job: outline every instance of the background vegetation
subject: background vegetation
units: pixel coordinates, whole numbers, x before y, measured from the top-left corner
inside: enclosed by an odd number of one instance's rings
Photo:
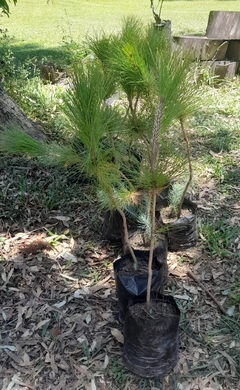
[[[53,48],[57,49],[62,43],[62,39],[73,39],[76,41],[83,39],[86,33],[91,34],[102,29],[108,32],[115,31],[120,29],[121,21],[124,16],[133,15],[139,18],[146,23],[153,21],[152,14],[150,7],[150,1],[146,0],[136,0],[132,1],[124,0],[105,0],[97,1],[93,0],[83,1],[73,0],[67,2],[63,0],[59,1],[53,0],[35,1],[33,6],[32,0],[21,0],[15,8],[12,3],[10,8],[11,14],[10,18],[5,17],[1,21],[1,25],[8,30],[10,35],[15,37],[16,40],[14,44],[20,49],[24,45],[24,50],[32,51],[40,49]],[[180,1],[181,0],[169,1],[164,0],[162,11],[162,18],[172,20],[172,26],[173,34],[205,34],[209,12],[212,10],[223,10],[240,11],[240,2],[232,0],[228,1],[214,0]]]

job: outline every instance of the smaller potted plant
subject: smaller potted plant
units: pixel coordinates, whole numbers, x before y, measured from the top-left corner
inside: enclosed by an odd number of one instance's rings
[[[167,203],[160,197],[158,198],[160,199],[158,207],[163,209],[160,212],[162,223],[166,226],[168,233],[167,232],[168,238],[169,250],[175,251],[184,250],[196,245],[198,237],[197,228],[197,208],[196,204],[185,197],[190,184],[192,180],[192,164],[191,159],[190,146],[183,119],[182,117],[180,121],[182,133],[186,147],[188,166],[188,172],[189,176],[185,185],[181,185],[180,183],[174,183],[169,187],[167,192],[168,196]],[[168,215],[172,220],[167,223],[164,221],[163,214],[163,210],[168,210]],[[184,216],[182,213],[183,209],[185,211]],[[166,209],[162,206],[165,205]]]
[[[171,39],[171,21],[169,20],[163,20],[161,17],[162,8],[164,0],[159,0],[158,4],[159,8],[158,13],[156,10],[154,6],[154,1],[152,0],[150,0],[150,6],[152,10],[153,16],[155,20],[154,26],[165,33],[167,38]]]

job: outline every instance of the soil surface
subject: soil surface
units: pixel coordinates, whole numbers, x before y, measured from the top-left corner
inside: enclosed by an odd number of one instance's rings
[[[119,266],[118,270],[118,274],[119,276],[126,275],[131,276],[146,275],[148,272],[148,262],[142,259],[137,259],[137,268],[135,269],[133,261],[132,261],[129,259],[123,264]],[[158,263],[155,261],[153,263],[152,269],[157,270],[161,269],[160,268],[160,264],[156,264]]]
[[[165,223],[172,223],[176,221],[176,214],[175,216],[171,206],[169,206],[167,207],[162,209],[161,212],[161,216],[164,224]],[[182,208],[180,218],[188,217],[192,215],[192,211],[187,208]]]
[[[173,305],[163,301],[153,301],[151,302],[150,311],[148,317],[153,319],[161,319],[162,316],[168,316],[166,317],[172,316],[177,314],[176,309]],[[130,308],[131,315],[135,317],[139,317],[143,318],[146,317],[146,306],[147,305],[138,303],[139,304],[136,304]]]

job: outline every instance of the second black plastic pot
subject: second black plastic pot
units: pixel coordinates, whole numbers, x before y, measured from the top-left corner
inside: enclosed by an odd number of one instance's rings
[[[116,287],[116,291],[118,299],[119,313],[119,319],[122,324],[124,321],[129,301],[136,297],[146,299],[147,283],[148,278],[147,267],[149,255],[149,251],[135,250],[134,252],[139,264],[139,270],[135,271],[133,265],[133,261],[129,253],[123,256],[114,262],[114,272]],[[161,245],[155,248],[153,260],[153,271],[151,291],[163,293],[164,287],[167,283],[168,272],[167,261],[167,240],[161,242]],[[132,272],[124,272],[125,267],[129,262]],[[145,264],[145,270],[141,272],[141,263]]]
[[[183,203],[183,207],[191,211],[190,215],[180,218],[173,222],[168,225],[168,243],[170,251],[178,251],[185,250],[196,245],[198,237],[197,228],[197,208],[196,204],[186,198]]]

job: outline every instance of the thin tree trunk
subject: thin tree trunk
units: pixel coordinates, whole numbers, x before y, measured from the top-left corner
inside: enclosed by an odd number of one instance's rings
[[[152,207],[151,224],[151,236],[149,253],[148,266],[148,277],[147,288],[146,305],[146,309],[149,314],[150,310],[151,295],[152,275],[152,269],[153,257],[154,247],[155,241],[154,243],[155,237],[155,222],[156,202],[156,190],[154,189],[152,193],[152,200],[151,198],[152,203]]]

